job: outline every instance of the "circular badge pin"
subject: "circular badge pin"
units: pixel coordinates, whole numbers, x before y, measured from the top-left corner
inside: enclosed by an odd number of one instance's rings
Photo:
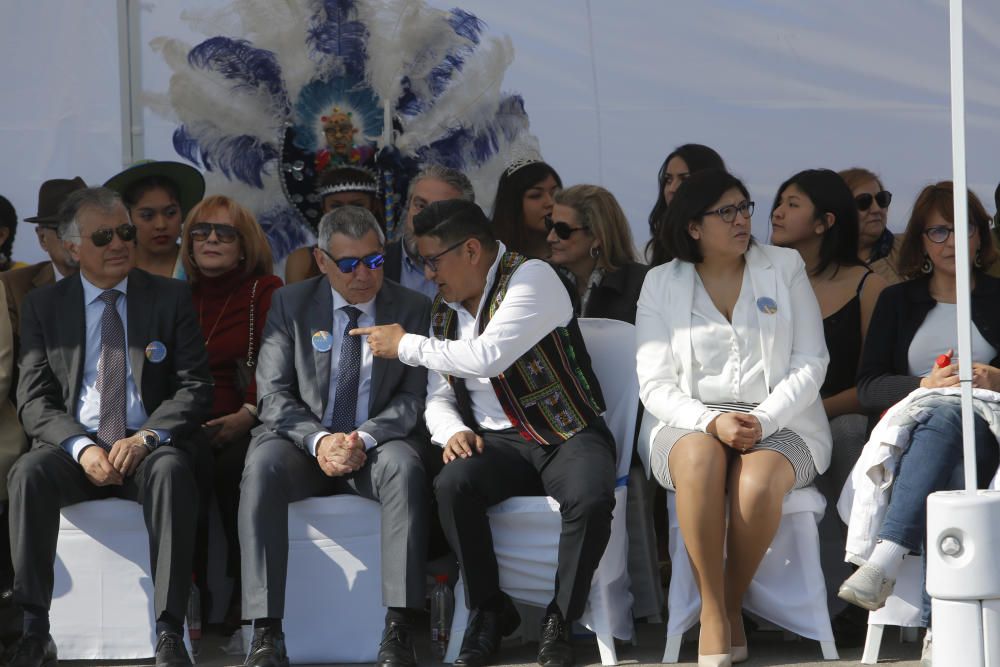
[[[761,297],[757,299],[757,306],[760,311],[767,314],[774,314],[777,312],[778,308],[777,304],[774,299],[767,297]]]
[[[166,347],[162,342],[154,340],[147,345],[145,349],[145,355],[148,360],[153,363],[160,363],[165,360],[167,353]]]
[[[329,331],[316,331],[312,336],[312,344],[315,350],[322,353],[328,352],[331,350],[333,343],[333,337]]]

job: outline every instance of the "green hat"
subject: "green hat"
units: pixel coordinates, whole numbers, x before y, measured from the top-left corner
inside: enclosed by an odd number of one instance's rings
[[[180,162],[166,161],[143,160],[135,163],[108,180],[103,186],[116,191],[122,196],[135,185],[148,178],[159,177],[172,181],[178,190],[180,207],[185,216],[205,195],[205,179],[196,168]]]

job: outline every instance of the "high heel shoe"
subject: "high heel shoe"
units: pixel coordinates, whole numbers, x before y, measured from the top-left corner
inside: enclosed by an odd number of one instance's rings
[[[698,667],[731,667],[732,663],[732,657],[730,653],[721,654],[698,655]]]
[[[741,663],[747,661],[749,657],[748,645],[739,646],[735,645],[731,647],[732,664]]]

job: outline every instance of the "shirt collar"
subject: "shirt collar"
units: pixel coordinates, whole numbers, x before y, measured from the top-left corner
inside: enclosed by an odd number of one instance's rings
[[[493,282],[499,266],[500,262],[507,250],[506,246],[502,242],[498,241],[498,247],[497,254],[487,274],[481,298],[475,316],[477,320],[483,308],[485,297],[489,290]],[[459,313],[467,313],[461,302],[446,302],[447,306]]]
[[[333,304],[334,312],[346,306],[351,305],[359,309],[361,312],[374,320],[375,308],[375,303],[377,295],[367,302],[355,304],[349,304],[341,294],[331,287],[333,299]]]
[[[101,294],[108,290],[100,288],[96,286],[86,279],[81,271],[79,274],[82,284],[84,293],[84,300],[85,304],[90,304],[99,299]],[[128,277],[126,276],[122,281],[115,285],[112,289],[119,291],[123,294],[127,294]]]

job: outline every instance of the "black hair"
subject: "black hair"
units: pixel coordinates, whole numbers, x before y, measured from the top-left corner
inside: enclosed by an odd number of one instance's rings
[[[668,207],[664,193],[667,165],[674,157],[680,157],[686,164],[690,174],[707,169],[726,169],[723,159],[714,149],[704,145],[691,143],[679,146],[666,157],[658,171],[657,182],[658,187],[657,198],[648,220],[651,238],[646,248],[647,254],[651,257],[664,256],[662,248],[657,248],[657,231],[664,221]],[[653,265],[658,264],[654,260]]]
[[[657,229],[656,246],[662,248],[670,257],[659,262],[653,259],[653,266],[673,258],[692,263],[700,263],[704,259],[697,241],[689,234],[689,226],[692,221],[700,221],[708,208],[716,202],[728,191],[735,188],[749,199],[749,191],[739,179],[722,169],[712,168],[692,173],[690,177],[684,181],[676,192],[662,225]]]
[[[832,264],[840,266],[858,266],[864,264],[859,258],[859,215],[856,202],[850,188],[839,174],[829,169],[811,169],[798,172],[779,186],[771,210],[772,214],[785,190],[794,184],[809,198],[815,209],[815,219],[822,220],[827,213],[834,215],[835,224],[827,226],[822,237],[819,253],[819,262],[811,275],[819,275]]]
[[[525,192],[551,176],[555,179],[558,188],[562,188],[562,182],[557,172],[548,164],[540,161],[522,166],[509,175],[505,172],[501,175],[493,205],[492,220],[495,237],[501,241],[511,250],[524,253],[527,243],[523,207],[523,200]]]
[[[180,205],[181,200],[180,195],[180,189],[175,181],[169,178],[159,175],[153,175],[135,182],[122,192],[122,199],[129,211],[138,204],[139,200],[147,193],[155,189],[164,189],[172,199]],[[183,214],[188,213],[184,210]]]
[[[413,218],[414,233],[417,237],[428,236],[439,239],[442,243],[450,245],[469,238],[477,238],[484,247],[493,248],[498,244],[492,229],[490,221],[479,206],[471,201],[452,199],[431,203]]]
[[[0,195],[0,226],[9,230],[9,234],[6,240],[0,247],[0,252],[7,260],[9,265],[12,250],[18,225],[18,220],[16,210],[10,201],[4,197]]]

